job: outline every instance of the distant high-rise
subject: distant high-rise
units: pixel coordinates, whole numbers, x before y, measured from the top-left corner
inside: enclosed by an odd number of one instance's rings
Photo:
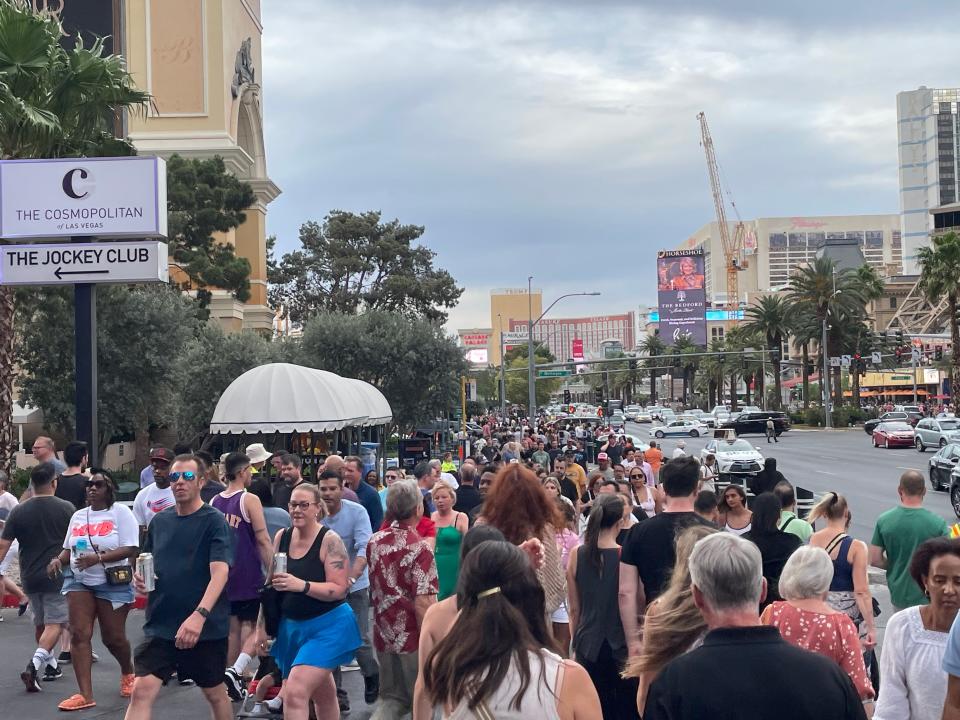
[[[958,104],[960,88],[933,89],[922,86],[916,90],[901,92],[897,95],[899,177],[903,268],[905,274],[917,274],[916,251],[928,245],[933,223],[930,209],[957,202],[958,153]]]

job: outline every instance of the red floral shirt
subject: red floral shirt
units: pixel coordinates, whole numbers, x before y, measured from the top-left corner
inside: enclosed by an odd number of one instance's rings
[[[415,597],[423,595],[436,595],[438,591],[438,579],[434,556],[428,545],[414,530],[402,527],[394,521],[391,526],[372,535],[367,546],[367,558],[369,570],[371,603],[374,611],[373,639],[376,650],[398,654],[411,653],[418,651],[420,630],[415,613]]]

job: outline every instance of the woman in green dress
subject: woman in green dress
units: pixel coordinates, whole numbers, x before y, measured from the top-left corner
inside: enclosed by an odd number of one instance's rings
[[[439,582],[438,600],[442,600],[455,594],[459,567],[461,540],[468,530],[469,522],[468,517],[465,513],[453,511],[456,500],[456,493],[449,484],[439,480],[431,492],[436,511],[431,514],[431,519],[436,526],[435,558]]]

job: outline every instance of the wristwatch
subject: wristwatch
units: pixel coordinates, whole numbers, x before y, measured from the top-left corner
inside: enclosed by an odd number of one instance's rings
[[[309,581],[305,581],[305,583],[302,591],[300,592],[305,595],[307,595],[308,594],[310,590],[311,584]]]
[[[210,611],[203,607],[198,607],[194,610],[205,619],[209,618]]]

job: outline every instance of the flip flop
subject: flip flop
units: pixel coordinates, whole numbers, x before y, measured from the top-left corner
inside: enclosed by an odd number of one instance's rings
[[[63,701],[57,707],[62,711],[76,711],[94,707],[96,706],[96,702],[92,700],[87,700],[83,695],[78,693]]]

